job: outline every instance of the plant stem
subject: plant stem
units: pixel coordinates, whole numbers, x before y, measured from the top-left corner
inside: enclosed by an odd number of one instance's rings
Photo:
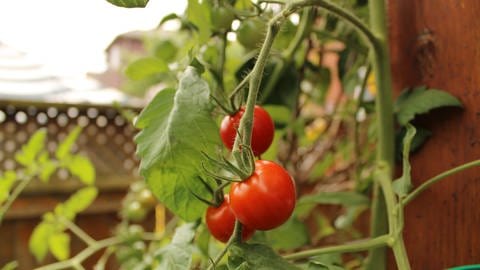
[[[399,270],[409,270],[411,269],[408,257],[408,255],[405,248],[402,232],[400,231],[392,247],[397,266]]]
[[[112,237],[106,239],[95,242],[94,244],[86,248],[75,256],[68,260],[63,261],[44,266],[34,269],[37,270],[53,270],[71,268],[79,265],[86,259],[96,252],[106,247],[115,245],[119,244],[123,242],[123,240],[117,237]]]
[[[242,164],[241,157],[238,153],[240,152],[240,144],[242,143],[248,146],[251,146],[251,140],[253,121],[253,116],[254,106],[255,106],[263,72],[275,37],[279,29],[279,20],[284,19],[283,12],[282,12],[270,20],[265,40],[263,44],[255,64],[250,75],[248,96],[245,111],[241,119],[239,127],[239,133],[243,136],[243,141],[241,141],[240,136],[237,135],[235,141],[233,149],[233,154],[238,164]]]
[[[370,20],[370,25],[376,42],[372,44],[373,53],[372,58],[373,65],[377,87],[376,107],[378,143],[377,154],[377,161],[383,161],[387,163],[391,169],[394,165],[394,158],[393,113],[391,76],[389,56],[387,42],[386,15],[385,0],[369,0]],[[374,188],[374,195],[372,199],[371,228],[371,236],[374,237],[387,233],[386,218],[386,211],[385,207],[384,196],[379,186],[375,183]],[[385,248],[371,249],[366,266],[366,270],[383,270],[386,266],[386,255]]]
[[[89,246],[95,245],[96,241],[86,233],[79,227],[76,224],[65,218],[61,217],[59,221],[63,224],[79,238],[83,241]]]
[[[209,270],[214,269],[216,266],[221,260],[225,255],[228,250],[232,244],[241,242],[241,238],[243,227],[241,223],[237,220],[236,220],[234,228],[232,235],[226,244],[224,248],[217,256],[213,261],[212,264],[206,269]]]
[[[377,166],[375,175],[375,179],[379,184],[384,194],[386,206],[389,232],[393,239],[393,244],[391,245],[395,258],[399,270],[410,270],[410,265],[404,244],[402,232],[403,226],[403,209],[398,208],[397,198],[393,190],[391,178],[392,173],[390,168],[384,161]]]
[[[21,179],[20,178],[20,183],[16,186],[11,194],[7,199],[0,209],[0,224],[1,226],[3,220],[6,213],[13,203],[21,193],[32,180],[34,176],[28,175],[27,176]]]
[[[458,173],[462,171],[476,166],[480,166],[480,160],[476,160],[456,167],[439,174],[439,175],[433,177],[424,182],[417,188],[405,197],[402,201],[402,205],[405,205],[409,203],[414,199],[420,194],[427,189],[432,185],[441,180],[451,175]]]
[[[311,8],[306,9],[301,19],[300,24],[294,37],[286,51],[282,54],[282,58],[279,63],[276,64],[271,76],[264,89],[262,93],[262,102],[269,96],[287,68],[293,62],[293,58],[298,48],[302,43],[304,39],[310,31],[312,25],[313,15],[315,14],[314,9],[310,7]]]
[[[370,249],[376,247],[382,247],[386,246],[388,242],[391,237],[388,235],[384,235],[375,238],[356,241],[337,246],[325,247],[303,251],[283,256],[285,259],[292,260],[297,260],[330,253],[350,253],[362,251]]]

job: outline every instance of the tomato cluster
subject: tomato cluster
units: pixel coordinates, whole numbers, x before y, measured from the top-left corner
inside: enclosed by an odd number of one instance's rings
[[[208,229],[217,240],[224,242],[229,240],[233,232],[236,218],[243,224],[242,239],[247,240],[252,236],[255,230],[268,230],[278,227],[289,219],[295,207],[296,193],[294,181],[287,171],[281,166],[273,162],[264,160],[256,160],[254,172],[249,177],[240,182],[232,184],[229,194],[225,196],[224,201],[217,207],[210,206],[206,213],[206,221]],[[258,156],[266,151],[272,143],[274,135],[274,123],[268,112],[259,106],[254,107],[251,147],[255,156]],[[232,150],[240,121],[246,109],[242,108],[233,115],[227,115],[222,121],[220,129],[220,135],[225,146]]]

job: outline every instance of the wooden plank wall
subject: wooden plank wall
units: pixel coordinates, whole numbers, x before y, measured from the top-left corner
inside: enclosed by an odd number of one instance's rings
[[[388,4],[390,39],[390,48],[394,88],[397,94],[406,86],[425,85],[446,90],[459,98],[465,105],[464,109],[447,109],[433,112],[417,120],[418,124],[433,131],[433,135],[421,151],[412,157],[414,185],[418,186],[421,182],[443,171],[466,162],[480,158],[480,1],[472,0],[389,0]],[[423,194],[406,208],[406,219],[405,238],[407,251],[411,259],[412,269],[443,269],[457,265],[480,263],[480,168],[476,168],[451,177]],[[394,269],[391,257],[390,269]]]

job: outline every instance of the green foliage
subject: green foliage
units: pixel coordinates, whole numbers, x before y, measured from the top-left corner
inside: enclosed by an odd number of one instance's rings
[[[413,188],[411,181],[411,168],[409,160],[410,153],[410,149],[413,138],[415,137],[416,131],[415,127],[412,125],[407,123],[406,127],[407,129],[403,142],[403,167],[402,176],[398,179],[393,182],[393,188],[396,194],[397,194],[401,197],[407,195],[409,191]]]
[[[7,171],[2,175],[0,175],[0,205],[8,198],[10,191],[12,188],[16,180],[16,175],[15,171]]]
[[[66,233],[62,232],[58,232],[56,233],[51,235],[48,239],[48,245],[51,252],[57,260],[65,260],[69,258],[70,254],[70,235]]]
[[[129,64],[125,71],[126,76],[133,80],[141,80],[151,76],[159,73],[163,73],[169,71],[168,66],[163,60],[158,58],[152,57],[145,57],[147,58],[142,58],[135,61]]]
[[[137,146],[137,152],[142,159],[140,167],[141,174],[145,177],[148,185],[159,200],[177,215],[189,221],[201,217],[206,207],[192,195],[190,191],[194,191],[199,195],[205,195],[207,191],[201,192],[203,188],[198,178],[202,173],[201,164],[203,159],[202,152],[213,154],[216,147],[219,143],[218,129],[210,114],[212,107],[210,103],[210,92],[208,84],[200,78],[196,70],[190,66],[182,76],[177,90],[169,89],[162,90],[142,112],[138,118],[136,125],[141,131],[135,139]]]
[[[266,236],[268,240],[272,247],[278,250],[279,249],[289,250],[293,249],[298,248],[309,243],[310,242],[309,235],[306,225],[299,220],[296,216],[292,216],[288,221],[279,227],[272,230],[266,232]]]
[[[423,86],[404,90],[398,98],[395,104],[395,110],[398,123],[402,125],[406,125],[409,122],[414,119],[415,115],[422,114],[436,108],[452,106],[455,107],[462,107],[461,103],[458,99],[447,92],[436,89],[428,89]]]
[[[82,155],[78,154],[77,155],[73,155],[65,161],[66,165],[71,174],[78,177],[84,184],[91,185],[95,182],[95,168],[91,161],[86,157]]]
[[[95,187],[90,186],[81,189],[75,193],[65,202],[57,205],[53,213],[51,212],[44,214],[42,222],[36,226],[29,240],[29,249],[35,257],[37,261],[42,261],[49,251],[59,260],[64,260],[68,258],[70,253],[70,236],[63,231],[66,229],[65,220],[73,221],[76,215],[87,208],[94,200],[98,192]]]
[[[230,248],[230,255],[228,259],[228,269],[233,270],[245,270],[249,269],[262,270],[300,270],[297,266],[291,264],[285,260],[277,254],[269,247],[264,245],[258,244],[249,244],[244,243],[235,245]]]
[[[17,269],[18,265],[19,264],[15,261],[11,261],[13,262],[10,262],[4,265],[1,269],[2,270],[13,270]]]
[[[20,164],[26,167],[30,167],[34,164],[38,154],[44,149],[47,133],[47,129],[40,129],[34,133],[26,144],[22,146],[21,150],[15,154],[15,160]]]
[[[188,20],[195,25],[198,31],[198,42],[201,44],[205,43],[210,37],[212,33],[211,31],[210,18],[210,10],[209,1],[204,1],[194,0],[188,0],[188,5],[186,13]]]
[[[110,3],[116,6],[128,8],[136,8],[140,7],[142,8],[146,6],[149,0],[106,0]]]
[[[75,194],[71,195],[69,199],[63,203],[56,206],[55,210],[55,214],[62,216],[70,220],[73,220],[77,214],[85,210],[89,206],[93,203],[98,194],[97,188],[92,186],[88,186],[90,187],[85,187],[79,190]]]
[[[82,128],[78,126],[72,130],[62,142],[60,142],[55,153],[55,157],[59,160],[62,160],[68,157],[73,146],[75,142],[80,134],[82,130]]]
[[[196,224],[192,223],[187,223],[177,228],[177,229],[170,244],[160,249],[155,253],[155,258],[160,261],[157,269],[164,269],[181,270],[190,269],[192,258],[193,248],[192,241],[195,235]]]
[[[302,196],[297,202],[296,208],[295,210],[299,215],[303,215],[311,210],[315,205],[320,204],[336,204],[348,206],[357,206],[368,205],[369,201],[368,197],[362,194],[353,192],[330,192],[326,193],[317,193],[309,195]]]
[[[48,243],[49,243],[49,239],[53,234],[55,230],[55,226],[50,223],[43,222],[36,226],[30,238],[29,243],[29,249],[35,257],[37,261],[42,261],[48,253],[49,248]]]

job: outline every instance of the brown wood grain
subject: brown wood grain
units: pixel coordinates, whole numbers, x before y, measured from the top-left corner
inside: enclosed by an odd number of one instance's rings
[[[480,158],[480,0],[390,0],[388,4],[390,39],[390,48],[394,88],[397,95],[404,87],[423,85],[446,90],[459,98],[465,106],[464,110],[456,109],[437,110],[415,121],[418,124],[433,131],[433,136],[421,150],[411,158],[413,168],[412,173],[415,186],[440,172],[469,161]],[[453,176],[434,186],[411,203],[406,209],[405,241],[413,269],[444,269],[450,266],[480,263],[480,168],[474,168],[460,174]],[[395,268],[390,260],[391,269]]]

